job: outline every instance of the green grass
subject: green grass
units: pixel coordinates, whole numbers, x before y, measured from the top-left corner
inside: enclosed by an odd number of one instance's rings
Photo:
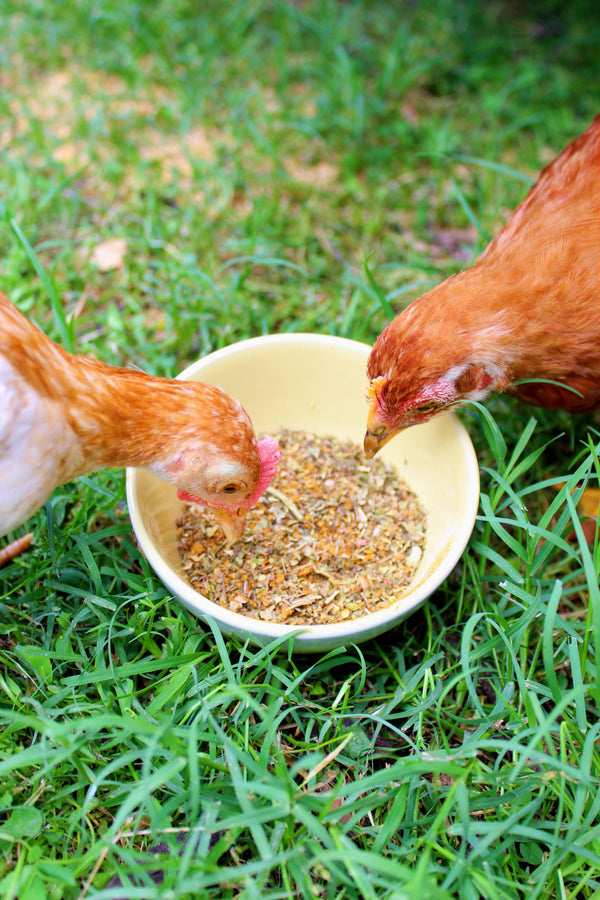
[[[259,650],[199,623],[166,592],[135,546],[126,510],[122,472],[95,474],[59,489],[32,522],[36,548],[0,572],[0,895],[13,900],[96,898],[416,898],[593,898],[600,890],[599,544],[588,547],[581,534],[577,501],[584,484],[598,485],[598,423],[530,409],[501,398],[463,413],[481,461],[481,509],[468,553],[426,605],[384,638],[320,656],[297,656],[285,641]],[[592,2],[522,4],[343,2],[80,0],[0,2],[0,234],[2,290],[57,341],[105,360],[170,375],[219,346],[265,332],[310,330],[372,341],[394,311],[472,259],[515,206],[539,170],[596,115],[600,16]],[[94,246],[113,236],[128,242],[122,267],[102,273],[91,260]],[[113,876],[136,885],[110,887]]]

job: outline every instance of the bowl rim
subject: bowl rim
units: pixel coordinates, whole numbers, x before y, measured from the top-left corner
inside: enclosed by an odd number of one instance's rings
[[[185,581],[171,566],[157,548],[144,523],[136,495],[137,469],[126,469],[126,495],[131,522],[142,552],[155,572],[173,594],[176,600],[183,603],[190,611],[204,619],[211,618],[229,631],[245,632],[252,637],[270,640],[294,635],[297,643],[335,640],[341,644],[346,639],[358,638],[364,633],[381,633],[383,624],[391,627],[421,606],[448,576],[464,552],[473,530],[478,510],[480,493],[480,477],[478,460],[468,431],[460,419],[452,411],[442,414],[451,421],[465,457],[467,508],[453,533],[454,552],[441,557],[439,565],[411,591],[411,584],[407,585],[407,593],[384,608],[344,622],[301,626],[272,622],[236,613],[211,601]],[[240,341],[217,350],[189,365],[177,375],[176,379],[187,380],[208,360],[213,361],[226,358],[252,346],[280,343],[312,343],[345,345],[363,353],[372,348],[367,344],[344,337],[300,332],[264,335]]]
[[[306,332],[288,332],[280,334],[268,334],[242,340],[216,350],[190,364],[177,375],[176,379],[187,380],[190,373],[195,372],[197,368],[201,368],[206,361],[217,361],[231,355],[236,355],[240,349],[276,343],[313,344],[333,345],[337,346],[344,345],[359,352],[371,351],[371,346],[363,342],[340,336]]]

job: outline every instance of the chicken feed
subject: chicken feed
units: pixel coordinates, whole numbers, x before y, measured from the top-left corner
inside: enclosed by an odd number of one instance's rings
[[[192,586],[210,600],[238,614],[293,626],[320,625],[355,619],[384,608],[399,598],[410,583],[423,552],[427,516],[414,493],[401,481],[396,470],[380,458],[367,462],[359,444],[297,431],[284,430],[278,434],[282,459],[276,482],[268,488],[260,503],[249,511],[243,536],[232,546],[225,544],[220,527],[209,510],[189,505],[177,521],[177,543],[186,578]]]

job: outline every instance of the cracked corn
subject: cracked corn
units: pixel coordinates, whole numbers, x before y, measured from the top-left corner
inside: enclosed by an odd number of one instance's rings
[[[379,458],[368,462],[358,444],[304,432],[284,430],[278,434],[282,458],[277,479],[247,516],[245,532],[236,544],[228,546],[210,511],[190,505],[177,521],[177,542],[186,577],[193,587],[212,601],[232,611],[258,619],[297,626],[333,623],[353,619],[386,607],[404,592],[422,555],[425,540],[426,514],[415,496],[390,465]]]

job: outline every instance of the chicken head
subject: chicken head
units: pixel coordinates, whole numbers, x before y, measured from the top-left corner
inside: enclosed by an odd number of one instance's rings
[[[270,438],[264,438],[253,448],[249,448],[245,455],[252,463],[243,462],[239,459],[228,460],[220,454],[213,464],[194,468],[187,477],[182,471],[177,474],[177,483],[181,484],[187,479],[190,483],[187,490],[180,488],[177,495],[180,500],[198,504],[212,509],[222,528],[228,541],[232,543],[239,539],[243,531],[248,510],[256,504],[274,477],[281,457],[277,441]],[[255,462],[254,453],[257,457],[258,466],[251,464]]]
[[[472,267],[450,277],[419,298],[397,316],[378,337],[368,359],[369,411],[364,446],[369,458],[402,429],[425,422],[442,411],[470,400],[480,400],[493,392],[507,392],[532,405],[585,413],[600,408],[599,244],[598,163],[600,156],[600,115],[544,171],[507,223]]]
[[[463,361],[451,363],[444,371],[438,366],[425,371],[415,364],[408,349],[411,345],[409,315],[405,322],[400,315],[387,332],[380,336],[371,354],[369,365],[370,386],[368,391],[369,407],[364,447],[367,457],[371,458],[392,438],[406,428],[423,423],[441,412],[468,400],[481,400],[493,390],[501,389],[503,381],[501,374],[493,369],[489,371],[480,363]],[[381,368],[390,351],[389,342],[406,348],[406,361],[381,374]]]

